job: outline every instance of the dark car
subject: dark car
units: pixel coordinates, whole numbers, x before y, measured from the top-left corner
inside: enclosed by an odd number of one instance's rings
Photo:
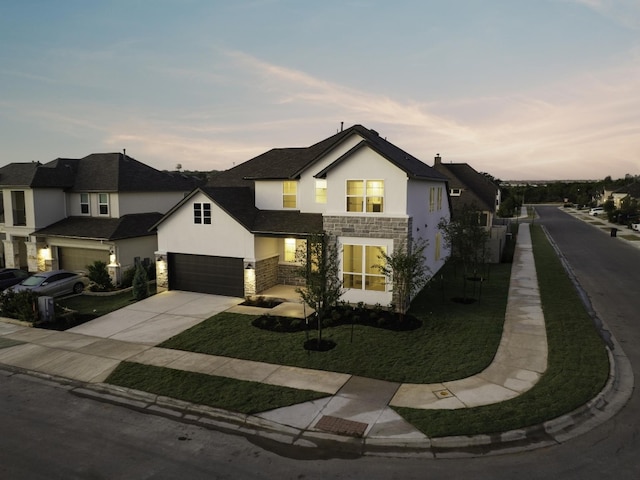
[[[29,276],[29,274],[23,270],[18,269],[14,268],[0,268],[0,291],[19,283]]]
[[[57,296],[81,293],[90,281],[84,276],[80,274],[64,270],[53,270],[55,271],[41,272],[37,273],[25,279],[18,284],[9,288],[17,292],[27,290],[33,291],[40,295],[53,296]]]

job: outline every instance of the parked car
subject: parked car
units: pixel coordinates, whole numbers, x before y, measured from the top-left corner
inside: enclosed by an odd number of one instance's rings
[[[3,290],[7,288],[17,284],[28,277],[29,273],[23,270],[14,268],[0,268],[0,289]]]
[[[589,210],[588,214],[592,216],[596,216],[604,213],[604,208],[602,207],[594,207]]]
[[[20,283],[9,288],[17,292],[27,290],[31,290],[40,295],[53,296],[59,296],[71,294],[79,294],[88,286],[89,280],[84,275],[64,270],[56,270],[47,272],[39,272],[25,279]]]

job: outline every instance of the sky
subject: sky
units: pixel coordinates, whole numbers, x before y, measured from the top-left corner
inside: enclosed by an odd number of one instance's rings
[[[351,125],[362,124],[431,166],[437,153],[445,162],[466,163],[501,180],[599,180],[640,174],[640,0],[63,0],[4,0],[0,1],[0,164],[83,157],[92,153],[121,152],[158,169],[224,170],[273,148],[309,146]]]

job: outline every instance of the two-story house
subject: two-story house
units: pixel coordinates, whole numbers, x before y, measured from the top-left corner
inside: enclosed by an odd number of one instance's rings
[[[115,279],[121,270],[133,265],[136,258],[153,260],[157,244],[156,235],[148,229],[198,184],[194,180],[178,174],[158,171],[122,153],[91,154],[81,159],[57,159],[47,163],[12,163],[0,168],[0,235],[2,239],[2,259],[6,266],[26,269],[33,272],[63,268],[71,270],[83,270],[97,259],[108,263]]]
[[[503,248],[506,242],[506,227],[502,225],[496,225],[494,221],[501,202],[501,191],[498,185],[485,175],[478,172],[467,163],[444,163],[438,153],[434,160],[433,168],[447,177],[450,197],[454,218],[457,211],[466,205],[475,208],[479,213],[479,224],[485,227],[489,234],[487,251],[488,261],[497,263],[501,260]]]
[[[273,149],[212,178],[207,186],[194,191],[165,215],[156,226],[158,237],[157,267],[159,287],[241,297],[259,293],[277,284],[299,285],[300,279],[295,276],[297,250],[304,247],[308,236],[324,231],[337,241],[340,254],[340,273],[345,290],[343,301],[387,305],[392,302],[392,288],[378,269],[381,250],[389,254],[419,238],[427,240],[426,265],[433,274],[440,269],[448,255],[438,228],[439,220],[451,216],[445,176],[362,125],[355,125],[309,147]]]

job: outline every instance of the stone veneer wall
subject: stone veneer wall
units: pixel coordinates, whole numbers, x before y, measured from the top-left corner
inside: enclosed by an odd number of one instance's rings
[[[393,239],[394,249],[404,246],[406,248],[411,243],[412,221],[411,217],[402,218],[367,216],[325,216],[323,219],[323,230],[334,237],[357,237]],[[391,301],[397,305],[399,304],[395,290]]]
[[[299,265],[281,264],[278,267],[278,284],[287,285],[300,286],[304,286],[304,279],[299,276],[297,272],[299,268]]]
[[[276,256],[257,261],[255,266],[256,278],[256,284],[255,288],[257,293],[261,292],[276,285],[278,282],[278,266],[279,256]]]

